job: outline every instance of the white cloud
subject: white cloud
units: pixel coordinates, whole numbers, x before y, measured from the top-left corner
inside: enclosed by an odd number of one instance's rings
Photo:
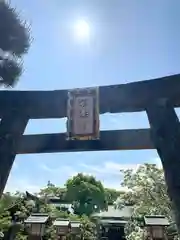
[[[120,190],[128,190],[125,188],[120,187],[120,183],[122,179],[122,174],[119,170],[124,170],[131,169],[135,170],[137,169],[139,165],[137,164],[121,164],[111,161],[109,161],[103,162],[105,163],[94,165],[80,162],[76,164],[78,165],[72,166],[67,165],[58,167],[53,167],[43,164],[39,166],[42,169],[48,173],[52,180],[56,185],[55,181],[58,179],[59,182],[60,179],[65,182],[68,178],[76,175],[80,172],[87,175],[91,175],[96,176],[97,179],[101,181],[104,185],[106,187],[112,188]]]
[[[63,165],[59,167],[51,167],[45,164],[43,164],[39,166],[40,169],[45,171],[45,172],[49,173],[49,175],[54,179],[52,180],[56,179],[56,180],[61,178],[62,179],[63,177],[64,181],[64,182],[70,177],[71,177],[77,174],[78,173],[78,169],[72,167],[68,165]]]
[[[101,165],[93,165],[83,164],[85,163],[80,164],[80,166],[88,170],[93,174],[98,175],[102,175],[109,174],[114,176],[116,175],[120,176],[121,175],[120,170],[124,170],[131,169],[135,170],[137,169],[139,165],[137,164],[120,164],[115,162],[109,161]]]
[[[45,164],[43,164],[39,166],[41,169],[47,172],[54,174],[58,174],[58,175],[62,173],[66,175],[69,175],[70,176],[74,174],[76,170],[70,166],[66,165],[63,166],[63,165],[59,167],[51,167]]]
[[[14,192],[18,191],[23,192],[28,191],[34,193],[39,191],[42,186],[34,185],[30,182],[32,181],[27,179],[22,179],[21,177],[17,178],[19,177],[12,177],[10,176],[9,178],[6,186],[4,192]]]
[[[21,175],[17,175],[16,171],[18,167],[17,162],[14,163],[5,191],[9,191],[13,192],[17,191],[25,191],[27,190],[31,192],[38,192],[40,188],[44,187],[49,179],[55,184],[62,186],[68,178],[74,176],[78,173],[81,172],[88,175],[93,175],[104,184],[105,188],[106,187],[112,188],[120,190],[128,190],[121,187],[120,184],[123,177],[120,171],[121,170],[133,169],[135,172],[140,165],[141,164],[135,164],[119,163],[112,161],[106,161],[100,164],[88,164],[81,161],[74,165],[64,165],[60,163],[58,166],[52,166],[44,164],[40,164],[38,167],[41,172],[41,180],[34,184],[33,176],[26,177],[26,176],[22,177]],[[158,157],[154,157],[147,162],[157,164],[157,166],[162,167],[160,159]]]
[[[64,184],[67,179],[78,174],[80,172],[87,175],[93,175],[97,177],[97,179],[102,181],[105,186],[113,188],[120,188],[120,180],[121,176],[120,169],[127,169],[131,168],[135,169],[137,165],[129,164],[118,164],[114,162],[106,162],[102,164],[97,165],[87,164],[79,162],[75,165],[71,166],[67,165],[56,166],[52,166],[44,164],[39,165],[40,169],[46,172],[47,173],[43,175],[49,178],[53,183],[58,184],[61,182],[61,184]]]

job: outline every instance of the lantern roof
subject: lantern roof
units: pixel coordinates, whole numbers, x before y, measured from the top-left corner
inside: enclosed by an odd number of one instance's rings
[[[71,221],[70,223],[72,228],[79,228],[80,226],[80,221]]]
[[[37,213],[36,214],[32,214],[23,222],[28,223],[46,223],[48,221],[49,217],[47,214]]]
[[[144,218],[144,222],[146,226],[169,226],[169,222],[167,218],[165,216],[161,215],[152,215],[148,216],[145,216]]]
[[[55,220],[53,224],[53,226],[61,226],[66,227],[67,225],[67,228],[70,223],[68,219],[63,219],[59,218]]]

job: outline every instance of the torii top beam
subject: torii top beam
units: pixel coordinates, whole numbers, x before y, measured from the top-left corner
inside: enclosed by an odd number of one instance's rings
[[[175,107],[180,107],[180,74],[174,75],[156,79],[117,85],[103,86],[99,87],[100,105],[100,114],[106,113],[131,112],[144,111],[149,104],[154,100],[161,98],[169,99],[170,103]],[[49,118],[61,118],[66,117],[67,113],[66,105],[67,97],[67,90],[56,90],[54,91],[0,91],[0,119],[4,114],[6,112],[11,110],[9,109],[16,109],[22,112],[32,119]]]

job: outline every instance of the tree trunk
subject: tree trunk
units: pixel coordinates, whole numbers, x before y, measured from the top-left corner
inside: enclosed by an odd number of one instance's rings
[[[163,165],[164,173],[167,186],[167,190],[175,213],[176,222],[178,229],[180,235],[180,126],[178,118],[174,109],[166,100],[160,99],[159,101],[154,103],[146,109],[150,125],[151,131],[151,135],[155,148],[156,148]]]

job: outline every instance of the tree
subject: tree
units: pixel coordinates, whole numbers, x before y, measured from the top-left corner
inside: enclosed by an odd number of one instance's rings
[[[123,171],[124,177],[122,184],[123,187],[126,187],[130,190],[126,192],[116,201],[117,206],[121,207],[127,204],[133,205],[132,220],[127,224],[126,229],[127,239],[140,239],[142,235],[142,231],[139,225],[139,223],[135,220],[140,219],[145,215],[166,215],[172,223],[172,210],[170,202],[167,193],[167,189],[164,177],[163,169],[159,168],[153,164],[144,164],[138,168],[136,172],[129,170]]]
[[[22,70],[22,56],[28,51],[30,44],[30,30],[26,22],[21,21],[16,9],[12,8],[8,2],[4,0],[0,0],[0,36],[1,34],[0,41],[0,85],[3,85],[7,87],[13,87],[21,74]]]
[[[6,209],[8,207],[16,201],[16,196],[12,195],[11,193],[7,192],[8,193],[4,193],[1,198],[0,201],[0,210]]]
[[[49,195],[54,196],[61,196],[63,191],[66,197],[66,188],[60,188],[56,186],[49,181],[46,188],[40,191],[37,195],[41,195],[41,197],[39,198],[27,192],[26,194],[19,192],[14,193],[16,194],[5,193],[0,200],[0,239],[2,234],[6,234],[11,224],[12,218],[10,215],[10,211],[12,211],[12,206],[15,214],[19,221],[23,223],[26,218],[33,212],[36,211],[34,207],[38,204],[40,213],[47,213],[52,219],[59,218],[71,220],[80,221],[81,225],[80,230],[80,234],[76,236],[76,240],[84,239],[89,240],[95,239],[96,232],[95,226],[86,215],[81,215],[81,216],[74,214],[67,213],[67,211],[63,211],[50,204],[47,203],[45,197]],[[27,240],[27,233],[24,228],[23,224],[18,226],[17,233],[15,239]],[[52,225],[48,227],[47,226],[44,238],[50,240],[56,238],[56,231]],[[88,178],[88,181],[84,175],[84,180],[90,184],[90,182],[95,185],[97,189],[99,185],[99,191],[102,191],[105,196],[105,191],[101,183],[94,179]],[[71,240],[72,238],[70,232],[67,239]],[[92,185],[90,190],[93,190]],[[73,194],[71,192],[70,196]]]
[[[67,189],[67,198],[73,202],[74,204],[75,211],[78,215],[82,215],[85,214],[89,216],[92,212],[101,210],[106,208],[106,195],[105,190],[101,182],[96,180],[93,176],[84,175],[80,173],[75,176],[67,181],[66,185]]]
[[[3,233],[9,229],[11,222],[11,216],[10,216],[8,211],[2,211],[2,208],[0,211],[0,233]]]
[[[138,215],[151,214],[157,214],[157,215],[161,214],[166,216],[170,216],[171,206],[167,193],[167,189],[164,177],[163,169],[159,168],[153,164],[145,164],[140,166],[136,172],[129,170],[123,171],[124,175],[124,179],[122,183],[122,187],[127,187],[130,191],[125,192],[123,196],[124,200],[129,204],[134,204],[135,206],[134,212]]]
[[[9,229],[11,222],[11,217],[8,211],[7,212],[7,207],[11,205],[13,203],[14,199],[14,198],[9,192],[5,194],[4,193],[0,200],[0,236],[4,234],[4,232],[5,232]],[[1,236],[0,238],[1,240]]]
[[[117,198],[123,193],[114,189],[105,188],[106,197],[108,205],[109,204],[114,204],[114,203],[117,199]]]
[[[95,232],[96,227],[94,223],[90,221],[90,219],[86,216],[85,215],[80,219],[81,223],[81,234],[82,238],[79,237],[79,239],[92,240],[97,238],[95,238],[96,236],[96,230]]]
[[[50,198],[50,196],[53,197],[59,197],[62,201],[66,201],[67,200],[66,197],[66,190],[65,188],[61,188],[56,186],[49,181],[48,180],[47,186],[44,188],[40,190],[39,195],[40,197],[45,198],[49,196]]]

